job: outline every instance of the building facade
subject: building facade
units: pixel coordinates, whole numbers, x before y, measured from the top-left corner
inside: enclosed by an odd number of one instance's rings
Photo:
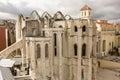
[[[16,39],[15,41],[15,23],[10,22],[12,21],[6,20],[0,20],[0,51],[1,51],[12,44],[15,43]]]
[[[99,29],[97,32],[97,37],[98,35],[97,40],[97,52],[99,57],[107,56],[111,55],[118,56],[120,55],[120,49],[119,51],[120,45],[120,25],[119,24],[111,23],[107,22],[109,21],[103,20],[100,20],[96,21],[96,26],[100,28]]]
[[[20,15],[16,24],[16,45],[22,40],[23,40],[22,44],[23,43],[21,51],[22,57],[22,61],[23,67],[29,67],[29,73],[27,74],[30,74],[33,80],[96,80],[97,61],[96,58],[96,26],[95,21],[91,18],[92,11],[93,10],[86,5],[81,8],[80,15],[81,13],[81,18],[75,19],[74,19],[69,16],[65,16],[59,11],[52,16],[46,12],[40,17],[38,13],[35,11],[32,12],[29,17],[25,17],[22,15]]]

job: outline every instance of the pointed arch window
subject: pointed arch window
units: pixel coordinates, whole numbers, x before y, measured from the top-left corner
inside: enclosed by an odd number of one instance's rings
[[[46,44],[45,47],[45,56],[46,58],[49,57],[49,50],[48,52],[49,48],[48,50],[48,44]]]
[[[55,32],[53,36],[54,36],[54,56],[57,56],[57,34]]]
[[[74,56],[77,56],[78,47],[77,44],[74,44]]]
[[[74,26],[74,31],[77,32],[78,32],[78,30],[77,26]]]
[[[54,37],[54,46],[58,45],[57,44],[57,34],[55,32]]]
[[[39,44],[37,44],[37,59],[41,57],[41,48]]]
[[[83,44],[82,47],[82,56],[86,56],[86,44]]]
[[[82,32],[85,32],[86,31],[86,27],[85,24],[82,28]]]

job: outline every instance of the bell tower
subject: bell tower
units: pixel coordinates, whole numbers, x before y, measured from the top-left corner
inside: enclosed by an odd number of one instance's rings
[[[89,6],[88,8],[88,5],[84,5],[81,9],[80,12],[81,19],[91,19],[91,16],[92,10]]]

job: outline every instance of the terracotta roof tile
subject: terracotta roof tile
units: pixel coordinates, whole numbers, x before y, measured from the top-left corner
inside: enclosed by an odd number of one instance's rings
[[[111,26],[120,26],[120,24],[116,24],[104,22],[95,22],[98,24]]]
[[[89,5],[84,5],[81,9],[81,11],[84,10],[93,10],[89,7],[87,6]]]

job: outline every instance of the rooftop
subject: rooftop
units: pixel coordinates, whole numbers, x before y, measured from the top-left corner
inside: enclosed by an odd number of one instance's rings
[[[81,11],[84,10],[92,10],[88,5],[84,5],[81,9]]]

